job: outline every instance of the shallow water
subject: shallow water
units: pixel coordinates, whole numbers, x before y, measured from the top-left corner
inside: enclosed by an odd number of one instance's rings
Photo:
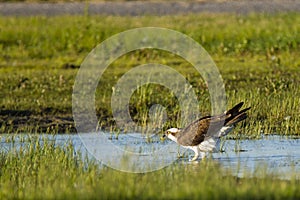
[[[255,172],[264,171],[269,174],[277,174],[281,178],[290,178],[291,176],[295,177],[300,178],[300,139],[294,139],[290,137],[274,136],[266,136],[256,140],[241,140],[237,141],[233,140],[225,140],[225,153],[215,153],[213,156],[214,159],[220,162],[223,166],[231,169],[239,176],[250,174],[255,176]],[[243,151],[236,152],[234,147],[238,141],[239,148]]]
[[[175,162],[186,164],[201,164],[201,161],[190,163],[188,157],[193,155],[193,152],[178,147],[178,145],[171,141],[160,141],[159,137],[155,135],[144,137],[140,134],[121,134],[117,136],[108,134],[96,133],[91,134],[69,135],[56,135],[55,137],[48,135],[43,135],[39,136],[42,144],[44,136],[51,140],[55,140],[57,146],[65,146],[72,142],[75,148],[75,151],[80,150],[83,154],[91,158],[95,158],[103,164],[121,171],[134,172],[145,172],[158,170]],[[270,136],[262,136],[261,139],[249,140],[232,140],[228,139],[223,141],[222,152],[212,153],[211,156],[214,161],[218,163],[226,169],[230,169],[233,174],[241,177],[246,176],[259,176],[263,172],[272,175],[276,174],[279,178],[288,179],[292,177],[300,178],[300,139],[295,139],[285,136],[272,135]],[[26,139],[22,143],[20,140],[21,136],[16,136],[14,142],[7,140],[7,136],[2,135],[0,141],[1,151],[10,151],[11,148],[27,144]],[[178,154],[185,155],[178,160]]]

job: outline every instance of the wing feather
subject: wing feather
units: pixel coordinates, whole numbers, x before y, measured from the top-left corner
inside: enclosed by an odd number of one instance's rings
[[[206,137],[210,135],[210,133],[214,133],[220,130],[224,123],[225,117],[226,119],[226,114],[222,114],[224,115],[212,116],[207,116],[199,119],[193,122],[181,131],[180,134],[177,139],[178,143],[184,146],[195,146],[199,144],[204,141],[205,137]]]
[[[205,140],[205,138],[213,136],[224,126],[232,126],[241,121],[247,118],[247,113],[246,113],[250,108],[246,108],[242,110],[239,109],[243,106],[243,102],[240,102],[240,103],[236,105],[232,108],[223,114],[214,116],[206,116],[199,119],[195,121],[190,124],[180,132],[178,137],[177,138],[177,142],[182,145],[185,146],[195,146],[199,144]]]

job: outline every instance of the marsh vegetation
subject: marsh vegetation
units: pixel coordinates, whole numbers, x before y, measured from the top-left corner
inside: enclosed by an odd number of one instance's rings
[[[186,34],[201,44],[212,57],[218,67],[223,78],[229,107],[241,101],[251,108],[248,120],[233,131],[232,137],[258,137],[262,134],[299,135],[300,73],[299,49],[300,45],[300,16],[297,12],[283,14],[252,14],[246,15],[224,14],[199,14],[195,15],[124,17],[112,16],[73,16],[45,17],[41,16],[29,17],[0,17],[0,133],[7,133],[13,135],[17,133],[76,133],[72,116],[72,89],[76,75],[82,61],[95,46],[114,34],[133,28],[151,26],[170,28]],[[72,143],[60,146],[55,145],[55,141],[44,141],[42,146],[34,136],[21,148],[13,148],[8,152],[2,148],[0,152],[0,199],[75,198],[142,198],[146,199],[161,198],[222,198],[292,199],[299,198],[299,179],[279,180],[262,172],[259,178],[241,178],[233,176],[231,172],[225,170],[215,162],[208,160],[197,165],[183,165],[176,163],[159,171],[143,174],[127,174],[104,167],[100,167],[97,161],[83,158],[82,152],[76,152]],[[100,125],[105,130],[116,130],[110,107],[112,88],[123,74],[137,65],[154,62],[158,62],[172,67],[185,76],[197,94],[201,114],[205,115],[210,113],[209,93],[202,78],[189,63],[177,56],[163,51],[146,49],[132,52],[118,59],[105,71],[100,81],[105,86],[97,88],[95,106]],[[133,95],[130,102],[130,114],[137,124],[144,125],[149,119],[148,112],[153,104],[162,103],[167,109],[168,120],[164,127],[176,126],[180,117],[178,103],[171,91],[158,85],[147,85],[138,89]],[[7,141],[13,144],[13,139]]]
[[[212,57],[219,69],[224,81],[229,107],[238,102],[245,101],[246,105],[252,107],[249,120],[239,132],[250,135],[275,133],[280,134],[299,134],[299,71],[299,25],[300,17],[296,12],[286,14],[256,14],[239,16],[231,14],[205,14],[181,16],[170,16],[160,17],[152,16],[134,17],[90,16],[30,17],[1,17],[0,22],[1,57],[0,62],[0,82],[1,96],[0,129],[2,133],[28,132],[43,132],[54,133],[75,132],[72,116],[72,89],[78,68],[85,57],[95,46],[112,35],[131,28],[150,26],[164,27],[183,32],[201,44]],[[110,101],[113,87],[119,78],[130,69],[137,65],[154,62],[164,64],[172,67],[185,76],[197,94],[201,115],[209,114],[210,110],[209,95],[205,84],[198,72],[188,63],[178,56],[157,50],[146,49],[132,52],[118,59],[105,71],[99,83],[102,87],[96,90],[96,109],[102,128],[111,128],[114,124],[113,118],[110,108]],[[171,91],[158,85],[146,85],[135,92],[130,103],[130,112],[133,119],[140,123],[147,121],[147,113],[152,105],[160,101],[167,108],[169,120],[165,126],[175,126],[178,119],[179,106]]]

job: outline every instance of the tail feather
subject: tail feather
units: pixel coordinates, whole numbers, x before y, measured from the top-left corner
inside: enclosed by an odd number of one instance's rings
[[[230,126],[234,125],[239,122],[245,120],[247,118],[247,114],[246,111],[248,111],[251,107],[246,108],[242,110],[239,109],[243,106],[243,102],[241,102],[235,106],[231,109],[226,112],[227,118],[226,116],[225,122],[225,126]]]
[[[243,106],[244,102],[240,102],[240,103],[236,105],[232,108],[226,112],[226,116],[227,115],[229,114],[234,115],[239,112],[239,109]]]
[[[240,111],[239,112],[239,113],[243,113],[249,110],[250,109],[252,108],[250,107],[244,109]]]
[[[239,122],[245,120],[247,117],[247,113],[242,113],[232,119],[226,123],[226,126],[230,126],[234,125]]]

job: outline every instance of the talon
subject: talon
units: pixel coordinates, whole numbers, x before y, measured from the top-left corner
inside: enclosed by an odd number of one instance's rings
[[[196,155],[191,159],[189,159],[190,162],[195,161],[198,159],[198,155]]]

